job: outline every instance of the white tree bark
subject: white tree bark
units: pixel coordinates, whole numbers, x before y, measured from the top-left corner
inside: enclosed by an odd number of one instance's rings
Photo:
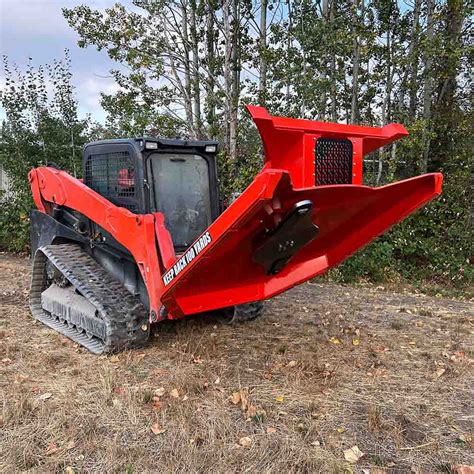
[[[259,76],[258,91],[259,101],[260,105],[264,106],[266,101],[267,89],[267,67],[268,67],[266,54],[267,44],[267,16],[268,0],[261,0],[260,25],[259,48],[260,57],[259,60],[259,70],[260,74]]]
[[[426,172],[428,167],[428,163],[430,148],[430,135],[431,129],[430,125],[433,89],[432,70],[432,54],[431,50],[434,33],[433,20],[435,4],[435,0],[427,0],[427,28],[426,35],[428,51],[425,51],[424,83],[423,96],[423,118],[425,122],[424,150],[422,166],[422,172]]]

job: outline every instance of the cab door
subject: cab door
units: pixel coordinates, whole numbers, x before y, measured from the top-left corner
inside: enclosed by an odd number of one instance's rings
[[[153,199],[152,207],[156,211],[165,215],[165,224],[171,235],[175,249],[179,250],[187,248],[213,221],[214,217],[211,187],[211,170],[208,160],[202,155],[195,153],[184,153],[178,152],[155,153],[151,154],[148,160],[150,173],[153,179],[151,184]]]

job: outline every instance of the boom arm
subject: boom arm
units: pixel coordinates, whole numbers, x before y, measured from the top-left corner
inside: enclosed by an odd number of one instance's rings
[[[30,171],[29,179],[35,204],[40,211],[51,214],[51,208],[53,204],[62,205],[80,212],[106,230],[120,243],[129,250],[136,262],[148,291],[150,303],[150,317],[153,321],[158,319],[161,306],[160,297],[164,287],[161,278],[162,272],[156,248],[155,235],[159,238],[163,256],[168,257],[163,259],[165,265],[170,263],[170,251],[174,253],[170,236],[163,225],[163,216],[158,213],[153,214],[137,215],[124,208],[116,206],[78,180],[63,171],[48,167],[41,167]]]

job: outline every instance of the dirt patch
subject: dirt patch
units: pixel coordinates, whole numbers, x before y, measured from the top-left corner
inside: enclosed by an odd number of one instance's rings
[[[239,471],[264,472],[343,472],[383,469],[387,472],[449,472],[453,463],[473,464],[473,360],[474,303],[403,293],[390,293],[374,287],[361,288],[317,283],[305,284],[267,303],[265,315],[257,321],[231,327],[206,316],[157,326],[149,344],[144,349],[107,357],[95,357],[31,318],[27,306],[29,259],[0,254],[0,360],[2,411],[0,437],[0,471],[61,472],[69,466],[76,472],[147,472],[154,471],[219,472]],[[364,454],[355,465],[344,458],[344,451],[355,446]]]

